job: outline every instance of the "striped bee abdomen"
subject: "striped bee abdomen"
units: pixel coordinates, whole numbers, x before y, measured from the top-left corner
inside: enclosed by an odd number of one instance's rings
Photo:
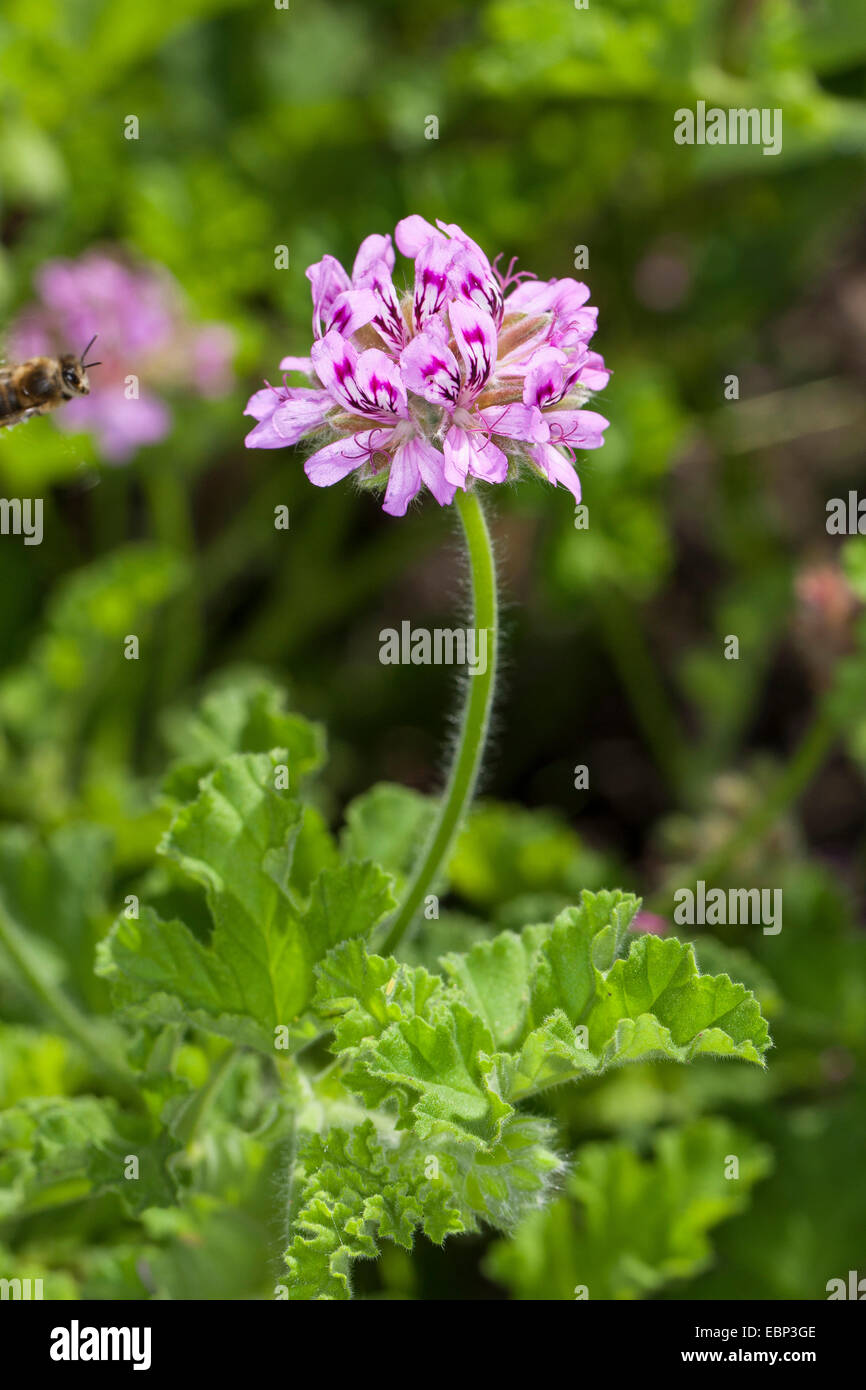
[[[0,418],[18,413],[22,408],[18,392],[12,378],[7,374],[2,374],[0,378]]]

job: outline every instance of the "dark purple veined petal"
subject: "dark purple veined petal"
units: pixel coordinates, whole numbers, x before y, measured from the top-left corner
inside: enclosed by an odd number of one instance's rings
[[[327,330],[333,304],[339,295],[352,288],[351,281],[347,273],[338,260],[332,256],[326,254],[321,261],[309,266],[305,273],[311,284],[313,304],[313,327],[316,338],[322,337]]]
[[[586,355],[586,349],[582,347],[570,355],[558,348],[548,346],[535,351],[528,361],[523,393],[524,403],[542,408],[556,404],[566,396],[578,380]]]
[[[406,392],[396,363],[378,349],[370,349],[359,355],[352,344],[335,331],[331,331],[312,346],[311,355],[316,372],[323,386],[333,399],[353,413],[376,419],[406,418],[407,413]]]
[[[335,298],[323,320],[325,331],[335,330],[345,337],[350,337],[361,327],[371,322],[379,308],[378,299],[371,289],[351,289],[341,293]]]
[[[377,331],[387,346],[399,353],[406,342],[408,331],[393,282],[390,269],[386,261],[379,260],[370,264],[361,278],[361,286],[373,294],[376,301],[375,311],[369,321]]]
[[[427,321],[441,310],[447,299],[451,284],[451,270],[455,255],[453,245],[440,236],[429,241],[420,250],[415,261],[415,282],[413,312],[416,330],[421,330]]]
[[[400,367],[403,380],[409,390],[434,404],[450,407],[456,406],[461,386],[461,377],[458,363],[447,342],[447,333],[440,320],[433,319],[425,330],[415,336],[401,353]]]
[[[449,316],[455,339],[464,364],[465,395],[470,401],[478,395],[490,377],[496,357],[497,334],[493,318],[484,310],[458,300],[449,305]]]
[[[356,366],[355,379],[362,400],[367,407],[366,413],[377,413],[400,418],[408,418],[406,389],[397,364],[382,351],[374,348],[366,350],[359,355]]]
[[[466,302],[474,305],[488,313],[497,325],[501,323],[504,304],[502,289],[486,257],[476,255],[473,251],[467,251],[456,260],[453,268],[452,275],[456,290]]]
[[[567,354],[560,349],[547,346],[539,349],[530,356],[527,366],[523,390],[523,400],[526,405],[534,405],[540,408],[562,398],[564,393],[562,387],[568,360]]]

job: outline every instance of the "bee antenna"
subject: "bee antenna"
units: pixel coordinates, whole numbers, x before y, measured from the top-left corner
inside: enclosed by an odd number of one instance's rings
[[[98,334],[94,334],[81,354],[80,359],[82,367],[86,369],[91,366],[101,365],[102,364],[99,362],[86,363],[86,358],[87,354],[98,336]]]

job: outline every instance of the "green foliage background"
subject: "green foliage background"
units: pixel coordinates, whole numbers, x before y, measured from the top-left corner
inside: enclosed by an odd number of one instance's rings
[[[602,882],[638,891],[669,918],[672,887],[707,881],[784,888],[783,932],[727,927],[695,934],[700,964],[744,980],[759,996],[777,1043],[765,1073],[703,1060],[688,1069],[648,1062],[551,1095],[548,1106],[579,1156],[555,1203],[508,1238],[390,1252],[361,1276],[371,1297],[570,1297],[585,1282],[601,1297],[824,1298],[826,1281],[862,1264],[865,992],[862,922],[866,739],[863,622],[804,600],[803,568],[822,564],[863,603],[866,542],[827,536],[825,502],[861,484],[866,261],[862,222],[866,110],[866,32],[857,0],[592,0],[584,11],[563,0],[441,0],[438,5],[162,0],[129,7],[98,0],[8,0],[0,17],[0,313],[7,321],[33,297],[33,275],[46,260],[111,242],[170,268],[201,318],[227,321],[238,335],[234,389],[218,403],[175,397],[173,435],[120,469],[101,466],[94,443],[37,420],[0,438],[2,495],[45,497],[45,543],[0,537],[0,892],[40,963],[97,1028],[108,1029],[108,990],[92,959],[126,892],[182,893],[152,866],[167,814],[154,789],[171,755],[196,763],[187,709],[231,668],[263,669],[329,732],[330,760],[314,801],[333,824],[353,797],[382,780],[435,791],[453,688],[448,671],[379,665],[378,630],[395,624],[452,625],[464,582],[453,520],[431,504],[398,525],[349,488],[312,490],[295,451],[245,452],[243,403],[284,354],[306,352],[311,328],[306,266],[327,251],[350,263],[359,240],[414,211],[460,223],[478,241],[546,277],[572,274],[576,246],[587,246],[600,349],[615,373],[599,406],[612,421],[607,444],[580,466],[590,528],[576,531],[569,498],[528,480],[491,498],[508,605],[508,662],[485,794],[452,864],[448,917],[417,951],[426,964],[479,933],[543,920]],[[79,1177],[0,1225],[0,1267],[46,1272],[53,1297],[271,1297],[278,1246],[272,1212],[282,1149],[262,1117],[255,1059],[235,1061],[206,1135],[188,1161],[197,1174],[184,1208],[154,1200],[134,1218],[109,1194],[83,1203]],[[92,1094],[92,1060],[27,991],[19,962],[0,954],[0,1103]],[[783,109],[784,151],[674,145],[672,113],[697,102]],[[172,1066],[199,1085],[216,1057],[213,1041],[190,1034]],[[739,1189],[706,1175],[719,1152],[740,1154]],[[118,659],[127,632],[142,639],[138,664]],[[289,505],[290,531],[273,529],[275,505]],[[739,635],[739,661],[722,657],[726,634]],[[589,792],[572,787],[579,763],[590,766]],[[290,269],[274,270],[274,247],[289,246]],[[123,139],[127,115],[139,116],[140,139]],[[740,401],[724,399],[728,375],[739,376]]]

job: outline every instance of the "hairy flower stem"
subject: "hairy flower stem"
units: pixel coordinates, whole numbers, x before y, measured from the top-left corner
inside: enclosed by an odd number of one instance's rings
[[[476,631],[487,630],[487,661],[485,669],[467,677],[466,697],[453,760],[444,794],[428,840],[407,885],[403,898],[392,920],[383,947],[384,952],[393,951],[398,945],[444,865],[462,820],[474,793],[487,736],[495,686],[498,637],[498,612],[495,565],[490,537],[481,505],[475,492],[457,492],[456,503],[465,537],[472,584],[473,624]]]

